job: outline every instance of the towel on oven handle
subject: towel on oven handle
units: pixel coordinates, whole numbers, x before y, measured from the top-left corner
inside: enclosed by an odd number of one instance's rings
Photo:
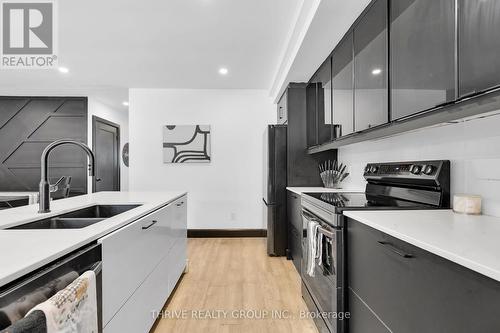
[[[306,272],[309,276],[314,277],[315,273],[315,265],[318,258],[318,230],[319,226],[318,222],[312,220],[308,220],[307,229],[307,247],[306,268]]]
[[[38,310],[42,311],[45,315],[47,323],[47,333],[98,333],[96,276],[94,271],[87,271],[75,280],[68,286],[54,295],[48,300],[34,307],[29,313]]]

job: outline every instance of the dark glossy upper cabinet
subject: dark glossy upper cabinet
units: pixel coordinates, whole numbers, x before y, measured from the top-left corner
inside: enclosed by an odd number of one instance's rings
[[[388,38],[387,19],[388,5],[387,0],[377,0],[373,4],[366,12],[354,29],[354,111],[355,131],[359,131],[388,122],[388,86],[387,82],[388,62]]]
[[[307,88],[307,115],[308,122],[307,126],[308,130],[308,146],[313,146],[331,141],[332,137],[332,91],[331,68],[331,58],[328,58],[311,79]]]
[[[399,119],[436,106],[445,103],[453,101],[455,97],[455,23],[454,0],[398,0],[391,1],[390,16],[391,107],[391,120]]]
[[[287,91],[285,91],[279,101],[277,105],[277,124],[282,125],[287,124],[288,120],[287,99]]]
[[[500,84],[500,40],[499,36],[500,28],[500,1],[496,0],[458,0],[459,8],[458,26],[459,40],[459,93],[460,97],[476,93],[491,88]]]
[[[333,124],[340,127],[339,136],[350,134],[354,131],[353,102],[353,34],[351,32],[340,42],[334,51],[332,57],[332,71],[333,99],[332,103],[333,107]]]

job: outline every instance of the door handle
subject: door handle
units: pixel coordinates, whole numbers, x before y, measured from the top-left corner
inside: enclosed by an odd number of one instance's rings
[[[397,248],[391,243],[386,241],[378,241],[378,243],[384,246],[394,253],[404,258],[414,258],[414,255],[407,253],[404,252],[404,251]]]
[[[152,221],[149,225],[145,226],[142,227],[143,231],[144,230],[148,229],[154,225],[159,221],[156,220],[152,220]]]

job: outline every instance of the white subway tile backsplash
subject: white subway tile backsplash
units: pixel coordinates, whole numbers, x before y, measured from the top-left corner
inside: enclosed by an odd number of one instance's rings
[[[451,161],[451,193],[469,193],[483,195],[483,212],[489,215],[500,216],[500,114],[487,117],[475,119],[423,129],[388,138],[355,144],[339,149],[339,160],[348,165],[351,175],[345,182],[344,188],[364,186],[365,182],[362,176],[365,165],[371,162],[383,162],[412,160],[447,159]]]

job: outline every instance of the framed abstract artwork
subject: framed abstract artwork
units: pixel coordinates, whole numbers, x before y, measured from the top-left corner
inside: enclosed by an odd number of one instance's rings
[[[164,163],[209,163],[211,159],[210,125],[166,125],[163,129],[163,155]]]

